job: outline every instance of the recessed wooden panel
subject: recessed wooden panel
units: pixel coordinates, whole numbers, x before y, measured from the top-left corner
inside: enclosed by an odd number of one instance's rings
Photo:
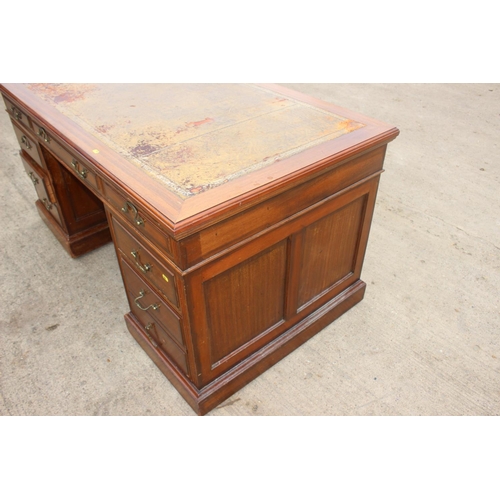
[[[211,361],[213,365],[261,334],[267,331],[282,320],[284,315],[284,305],[286,262],[286,240],[280,242],[268,250],[224,272],[205,282],[204,287],[209,334]]]
[[[366,196],[364,196],[355,200],[346,206],[310,225],[304,230],[303,247],[299,283],[299,307],[309,302],[354,270],[357,246],[363,218]]]
[[[105,220],[103,213],[103,206],[99,199],[90,191],[86,189],[84,185],[65,169],[61,169],[61,171],[67,191],[73,193],[78,193],[78,196],[74,198],[70,198],[72,211],[76,221],[79,221],[95,214],[100,214],[100,220]]]

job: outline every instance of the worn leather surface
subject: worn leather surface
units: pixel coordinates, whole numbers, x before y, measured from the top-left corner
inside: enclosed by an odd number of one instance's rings
[[[27,84],[29,89],[96,137],[183,198],[195,195],[299,152],[310,147],[346,134],[364,125],[252,84]]]

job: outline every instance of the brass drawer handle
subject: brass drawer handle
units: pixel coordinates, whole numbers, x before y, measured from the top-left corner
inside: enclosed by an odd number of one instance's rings
[[[32,146],[29,141],[25,135],[24,134],[21,138],[21,143],[26,147],[24,148],[28,149],[28,150],[32,148]]]
[[[36,177],[33,172],[29,172],[29,174],[28,174],[30,178],[33,183],[33,185],[34,185],[38,184],[39,180]]]
[[[14,116],[18,121],[21,121],[22,119],[22,113],[14,106],[12,106],[11,109]]]
[[[145,294],[144,290],[141,290],[139,296],[136,298],[134,300],[135,303],[141,310],[146,311],[151,308],[154,310],[155,310],[159,309],[160,305],[158,304],[152,304],[148,306],[145,308],[137,301],[145,296]]]
[[[46,199],[48,198],[43,198],[45,199],[41,200],[47,210],[51,210],[51,209],[53,205]]]
[[[152,267],[151,265],[146,263],[147,264],[142,265],[139,258],[139,252],[135,250],[131,250],[131,255],[134,257],[136,266],[145,274],[149,271],[150,271]]]
[[[39,127],[38,134],[38,136],[42,138],[46,143],[50,143],[50,139],[46,131],[43,127]]]
[[[151,331],[154,327],[155,326],[154,323],[149,323],[149,324],[145,326],[145,331],[146,335],[150,341],[151,343],[155,348],[159,346],[158,345],[152,337],[149,332],[150,329]]]
[[[71,163],[71,165],[72,167],[79,176],[80,178],[85,179],[87,176],[87,171],[84,167],[84,169],[80,169],[79,162],[75,159],[73,159]]]
[[[123,213],[127,213],[129,210],[133,212],[134,218],[134,222],[138,225],[144,225],[144,220],[138,215],[138,211],[136,207],[130,202],[128,201],[127,200],[121,210],[122,210]]]

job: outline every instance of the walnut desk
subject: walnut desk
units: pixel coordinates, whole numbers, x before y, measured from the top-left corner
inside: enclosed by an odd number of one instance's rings
[[[130,308],[124,319],[131,334],[196,412],[205,414],[364,298],[365,285],[360,275],[387,144],[399,134],[394,127],[279,86],[267,84],[3,84],[0,89],[20,145],[20,157],[38,195],[36,206],[42,219],[71,256],[76,257],[110,241],[114,243]]]

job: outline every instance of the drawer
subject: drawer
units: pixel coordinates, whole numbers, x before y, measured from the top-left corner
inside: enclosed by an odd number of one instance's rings
[[[171,239],[159,228],[159,224],[148,217],[144,215],[142,208],[135,202],[129,198],[127,198],[104,182],[103,187],[105,197],[114,208],[118,210],[125,220],[134,227],[137,232],[147,238],[152,242],[163,252],[172,257],[172,252]]]
[[[39,166],[43,168],[43,166],[39,149],[38,142],[29,134],[20,128],[13,122],[13,127],[20,146],[22,150],[26,152],[37,164]]]
[[[143,328],[146,335],[154,348],[160,351],[176,364],[186,375],[188,372],[186,359],[186,355],[170,337],[160,325],[152,320],[146,313],[136,309],[132,305],[132,312],[138,320]]]
[[[121,265],[126,290],[132,312],[142,325],[146,334],[154,347],[162,351],[187,373],[186,357],[185,350],[182,346],[182,336],[180,330],[180,324],[179,320],[168,307],[135,273],[122,258]]]
[[[14,104],[7,98],[3,96],[4,101],[7,111],[14,121],[18,122],[25,126],[26,128],[31,129],[32,127],[31,121],[29,117],[19,108]]]
[[[47,210],[58,223],[60,225],[62,225],[61,217],[56,202],[50,183],[45,175],[38,166],[36,166],[32,160],[21,152],[21,157],[24,167],[34,186],[39,199],[43,204]]]
[[[174,274],[156,258],[124,227],[119,222],[116,217],[111,215],[113,229],[116,245],[128,262],[151,284],[172,304],[178,308],[178,300],[176,290]]]
[[[62,146],[51,136],[47,132],[43,127],[34,122],[34,129],[39,138],[43,141],[44,145],[56,156],[58,160],[68,167],[83,183],[88,185],[96,191],[99,192],[97,177],[92,168],[78,155],[68,152],[68,150]]]
[[[161,299],[153,290],[148,283],[136,274],[125,260],[121,257],[123,275],[125,283],[125,287],[131,298],[131,302],[135,308],[143,311],[147,311],[153,320],[159,322],[168,333],[180,346],[184,347],[184,343],[179,316],[170,308],[168,304]]]

